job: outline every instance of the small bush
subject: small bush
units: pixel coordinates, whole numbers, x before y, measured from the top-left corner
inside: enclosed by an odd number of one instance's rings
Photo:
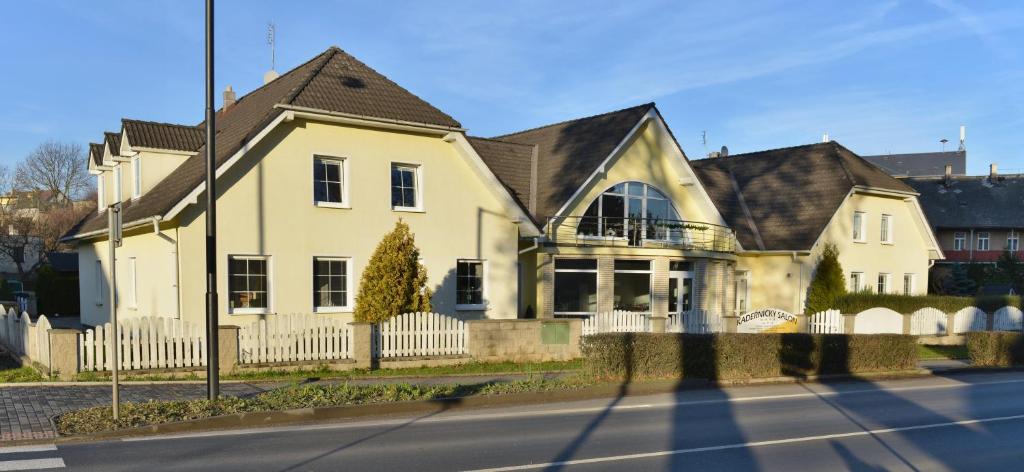
[[[414,236],[407,224],[400,219],[393,230],[384,236],[376,248],[363,272],[357,295],[354,317],[357,322],[381,322],[406,312],[431,312],[430,299],[432,295],[427,285],[426,269],[419,261],[419,251],[416,246]]]
[[[743,379],[788,376],[802,377],[813,375],[907,370],[917,366],[917,348],[913,337],[902,335],[821,335],[799,334],[750,334],[728,333],[706,335],[634,333],[611,333],[588,336],[583,339],[584,368],[587,372],[599,378],[627,380],[655,378]]]
[[[966,336],[967,351],[972,365],[980,367],[1004,367],[1024,365],[1024,334],[1012,332],[969,332]]]
[[[999,295],[968,297],[936,295],[915,295],[879,294],[863,292],[842,295],[835,300],[832,307],[839,310],[843,313],[854,314],[870,308],[881,307],[888,308],[903,314],[910,314],[922,308],[931,307],[951,314],[963,308],[974,306],[991,313],[1000,308],[1007,306],[1021,307],[1021,300],[1020,296]]]
[[[806,312],[809,314],[829,309],[834,300],[847,293],[841,264],[838,259],[838,249],[833,243],[827,243],[824,248],[808,290],[807,305]]]

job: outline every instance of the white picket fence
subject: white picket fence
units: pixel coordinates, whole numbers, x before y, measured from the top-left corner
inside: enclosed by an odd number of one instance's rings
[[[948,315],[944,312],[935,308],[927,307],[915,311],[911,316],[911,335],[924,335],[928,336],[943,335],[948,332]]]
[[[710,312],[706,310],[694,310],[684,313],[680,316],[674,314],[670,315],[666,323],[666,332],[674,333],[708,334],[722,332],[724,324],[722,316],[717,313]]]
[[[810,315],[808,322],[808,328],[811,334],[843,334],[845,331],[845,325],[844,318],[839,310],[832,309]]]
[[[0,304],[0,344],[16,355],[22,355],[39,364],[48,368],[50,367],[50,353],[49,332],[51,325],[46,316],[40,315],[34,324],[29,315],[23,311],[20,315],[12,308],[6,309]]]
[[[1007,306],[1000,309],[994,312],[993,321],[993,331],[1021,331],[1024,324],[1024,314],[1019,308]]]
[[[203,327],[176,319],[157,317],[144,317],[118,321],[118,340],[114,339],[111,324],[107,323],[85,331],[78,336],[79,348],[79,371],[103,371],[112,369],[113,348],[118,348],[120,369],[125,370],[195,367],[206,365],[206,339]]]
[[[310,314],[282,314],[254,322],[239,329],[239,362],[245,364],[346,359],[351,357],[352,335],[347,323],[340,319]]]
[[[651,332],[651,326],[648,314],[643,313],[616,310],[611,312],[600,313],[584,318],[582,326],[582,336],[602,333],[629,332]]]
[[[985,331],[987,322],[987,313],[976,307],[967,307],[957,311],[954,315],[954,322],[953,333],[960,334],[975,331]]]
[[[402,314],[374,326],[373,351],[376,358],[461,355],[467,353],[467,328],[465,322],[452,316],[436,313],[415,312]]]

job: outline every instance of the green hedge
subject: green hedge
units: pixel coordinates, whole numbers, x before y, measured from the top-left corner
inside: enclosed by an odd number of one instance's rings
[[[1021,298],[1017,296],[1000,295],[968,297],[933,295],[923,295],[914,296],[891,294],[879,294],[863,292],[838,296],[832,307],[844,313],[858,313],[870,308],[881,307],[889,308],[904,314],[910,314],[922,308],[931,307],[951,314],[963,308],[974,306],[990,313],[1000,308],[1007,306],[1021,307]]]
[[[988,367],[1004,367],[1024,365],[1024,334],[1013,332],[968,332],[966,342],[969,358],[973,366]]]
[[[804,377],[809,375],[912,370],[917,365],[917,350],[914,337],[902,335],[822,335],[800,334],[750,334],[728,333],[705,335],[637,333],[611,333],[586,336],[582,342],[585,370],[598,377],[625,380],[652,378],[743,379],[787,376]]]

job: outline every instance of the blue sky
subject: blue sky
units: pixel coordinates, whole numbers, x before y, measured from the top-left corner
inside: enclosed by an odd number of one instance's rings
[[[710,151],[727,144],[733,153],[818,142],[824,132],[860,154],[934,151],[945,137],[955,147],[960,124],[966,125],[970,173],[986,173],[988,162],[998,162],[1002,171],[1024,171],[1024,153],[1019,152],[1024,116],[1024,2],[947,0],[801,2],[797,1],[507,1],[385,2],[218,1],[217,44],[218,90],[230,83],[240,95],[258,86],[271,61],[264,37],[268,20],[277,23],[277,70],[286,70],[336,44],[462,122],[472,134],[488,136],[655,101],[690,158],[706,154],[700,135],[707,129]],[[203,1],[69,1],[7,3],[0,24],[5,46],[0,78],[5,104],[0,113],[0,164],[12,165],[44,139],[96,141],[104,130],[117,130],[121,117],[185,123],[201,122],[203,107]]]

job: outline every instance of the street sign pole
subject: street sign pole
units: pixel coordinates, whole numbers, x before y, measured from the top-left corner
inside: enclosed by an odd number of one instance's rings
[[[120,246],[122,241],[122,230],[121,203],[116,203],[108,207],[108,237],[110,276],[109,287],[109,298],[111,331],[110,354],[112,377],[112,408],[114,421],[119,419],[119,352],[121,346],[117,319],[116,280],[116,248]]]
[[[209,400],[216,400],[219,395],[219,330],[216,270],[216,199],[215,162],[216,158],[214,92],[214,0],[206,0],[206,41],[205,45],[206,77],[206,195],[206,281],[207,285],[206,300],[207,334],[207,383]]]

